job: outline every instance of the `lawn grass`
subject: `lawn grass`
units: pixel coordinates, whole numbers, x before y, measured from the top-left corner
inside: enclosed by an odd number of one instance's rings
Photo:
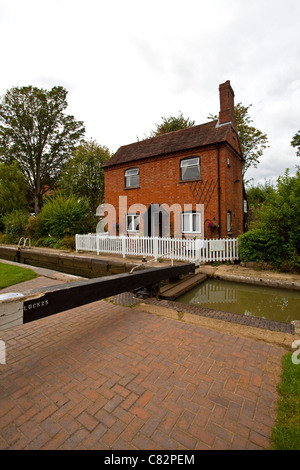
[[[280,397],[278,404],[277,420],[272,432],[272,450],[300,450],[300,364],[294,364],[292,361],[292,353],[289,353],[283,357],[281,382],[278,387],[278,390]]]
[[[36,278],[37,274],[33,271],[29,269],[17,266],[4,263],[0,263],[0,289],[2,289],[10,286],[16,284],[29,280]]]

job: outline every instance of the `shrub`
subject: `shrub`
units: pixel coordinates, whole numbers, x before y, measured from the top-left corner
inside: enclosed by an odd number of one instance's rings
[[[28,220],[28,214],[27,214],[20,210],[16,210],[8,214],[3,217],[4,228],[5,226],[6,242],[9,243],[17,243],[21,237],[26,237],[26,232]]]
[[[250,261],[259,262],[263,260],[264,258],[265,235],[264,231],[258,229],[254,229],[239,236],[239,251],[240,259],[245,262]]]
[[[76,247],[75,235],[71,236],[66,235],[62,240],[62,247],[69,249],[70,249],[74,250]]]
[[[4,243],[2,244],[6,243],[7,239],[7,235],[4,233],[0,233],[0,243]]]
[[[239,252],[241,261],[248,262],[246,261],[251,261],[259,263],[262,262],[266,262],[271,263],[274,267],[279,268],[281,264],[285,249],[283,241],[276,232],[271,233],[271,231],[268,232],[261,228],[255,228],[245,233],[239,237]]]
[[[46,199],[39,216],[40,221],[43,234],[56,238],[62,239],[66,236],[73,235],[77,233],[84,233],[85,229],[86,221],[88,214],[88,205],[86,199],[79,199],[72,195],[68,197],[58,194],[58,195],[50,197]]]
[[[269,262],[273,267],[283,270],[299,270],[300,266],[300,256],[299,252],[300,242],[300,172],[294,177],[290,177],[287,170],[284,176],[278,179],[276,191],[270,191],[257,213],[257,221],[253,229],[239,237],[240,257],[242,261],[251,261],[258,262],[262,261]]]
[[[39,217],[35,216],[30,216],[28,219],[26,230],[27,237],[31,238],[32,239],[39,239],[42,235],[42,225],[40,220]]]

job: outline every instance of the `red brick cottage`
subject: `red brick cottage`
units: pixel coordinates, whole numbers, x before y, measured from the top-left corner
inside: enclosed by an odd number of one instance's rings
[[[107,212],[108,232],[113,234],[117,225],[120,234],[154,236],[176,236],[210,238],[236,237],[244,231],[244,195],[242,173],[242,158],[234,112],[234,93],[228,80],[219,86],[220,100],[220,108],[219,119],[185,129],[169,133],[121,147],[104,167],[105,175],[105,208]]]

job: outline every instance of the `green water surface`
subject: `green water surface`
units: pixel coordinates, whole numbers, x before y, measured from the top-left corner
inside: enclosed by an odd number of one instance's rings
[[[283,289],[260,286],[256,286],[251,284],[235,283],[221,280],[209,279],[177,299],[178,302],[189,304],[195,304],[200,306],[206,308],[244,315],[249,315],[288,323],[294,320],[300,320],[300,291],[296,291]]]

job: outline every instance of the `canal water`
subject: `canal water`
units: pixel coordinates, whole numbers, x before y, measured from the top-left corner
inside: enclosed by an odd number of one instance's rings
[[[300,320],[300,291],[297,291],[246,284],[213,279],[209,279],[185,294],[176,299],[179,303],[194,304],[206,308],[244,315],[249,315],[266,319],[289,323],[294,320]]]

